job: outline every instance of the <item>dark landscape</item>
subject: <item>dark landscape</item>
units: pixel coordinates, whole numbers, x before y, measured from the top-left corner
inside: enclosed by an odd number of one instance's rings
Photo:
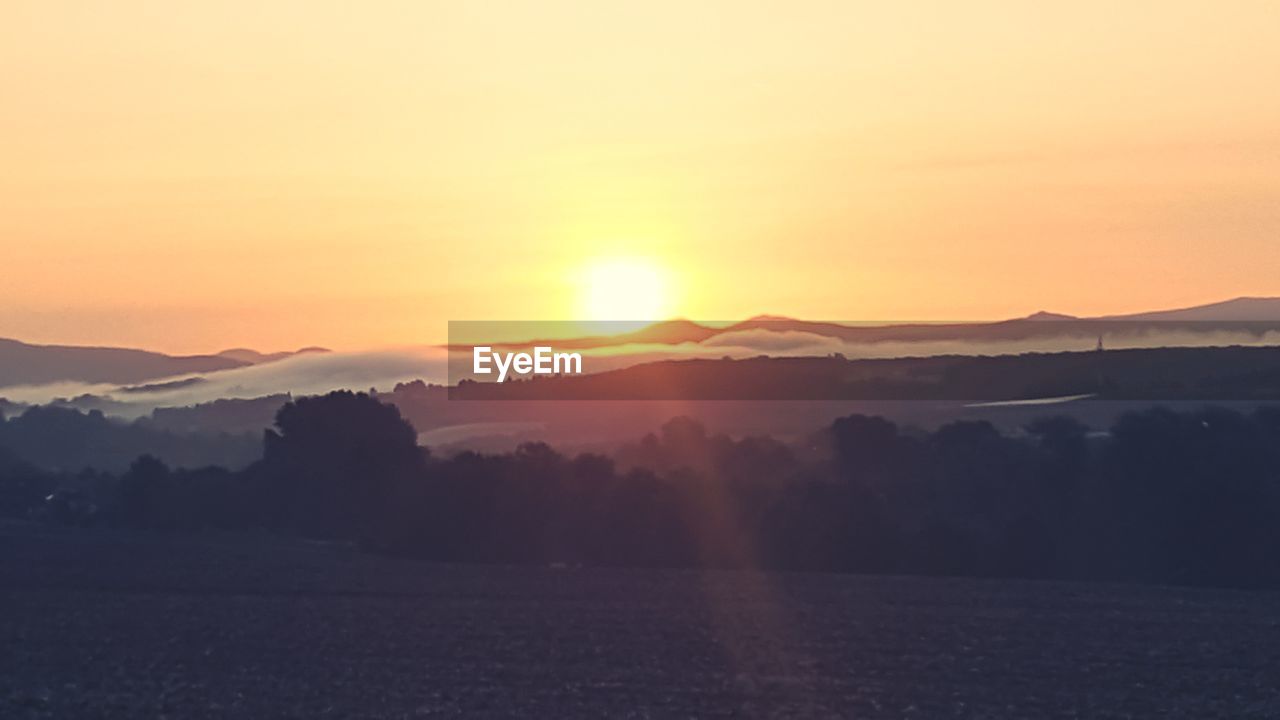
[[[0,527],[0,634],[8,649],[0,655],[0,715],[7,718],[442,717],[632,717],[1089,718],[1270,718],[1280,714],[1280,692],[1272,675],[1280,660],[1280,596],[1274,593],[1100,584],[724,571],[587,569],[429,564],[370,556],[342,547],[260,536],[213,534],[183,536],[58,529],[9,522]]]
[[[1272,2],[742,2],[738,1],[234,2],[0,2],[0,158],[0,720],[318,720],[426,718],[829,718],[913,720],[1280,720],[1280,92],[1280,25]]]
[[[0,447],[0,634],[10,651],[0,656],[0,718],[463,717],[1269,718],[1280,714],[1280,690],[1270,678],[1280,659],[1276,454],[1280,417],[1275,408],[1134,409],[1100,435],[1068,416],[1044,415],[1010,436],[983,420],[956,420],[930,431],[898,427],[884,418],[853,414],[791,441],[717,434],[687,417],[608,453],[568,454],[535,442],[502,453],[433,454],[394,405],[363,393],[339,392],[287,401],[261,440],[261,456],[243,469],[170,467],[145,454],[121,472],[49,470]],[[27,414],[9,430],[29,432]]]

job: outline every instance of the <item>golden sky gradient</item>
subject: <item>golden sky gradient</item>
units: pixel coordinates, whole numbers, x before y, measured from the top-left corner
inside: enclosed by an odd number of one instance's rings
[[[343,349],[443,340],[447,319],[574,319],[585,312],[583,278],[623,257],[661,270],[672,313],[712,321],[768,313],[837,320],[995,318],[1047,309],[1077,313],[1125,312],[1254,295],[1280,295],[1280,18],[1274,2],[682,2],[19,2],[0,8],[0,263],[3,280],[0,336],[43,342],[120,344],[191,353],[247,345],[269,350],[317,343]]]

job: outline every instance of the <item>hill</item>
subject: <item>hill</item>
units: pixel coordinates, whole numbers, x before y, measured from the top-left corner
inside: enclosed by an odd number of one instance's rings
[[[29,344],[9,339],[0,339],[0,387],[70,381],[129,384],[190,373],[201,373],[247,366],[251,363],[229,357],[209,355],[175,356],[143,350],[120,348]]]
[[[230,349],[213,355],[175,356],[157,352],[126,348],[30,344],[10,339],[0,339],[0,386],[31,385],[68,381],[90,383],[106,383],[132,385],[160,379],[196,373],[205,373],[273,362],[304,354],[329,352],[326,348],[308,347],[293,351],[265,353],[245,348]]]
[[[1280,298],[1254,297],[1241,297],[1225,301],[1185,308],[1114,316],[1108,316],[1103,319],[1130,321],[1186,322],[1280,322]]]
[[[327,348],[312,346],[293,351],[285,351],[270,353],[264,353],[248,348],[234,348],[218,352],[218,356],[240,361],[250,364],[261,364],[285,359],[299,355],[317,353],[326,353],[331,351]]]
[[[1021,318],[982,322],[945,322],[811,321],[773,315],[762,315],[727,325],[706,325],[687,320],[663,321],[633,332],[566,339],[493,343],[498,347],[512,348],[548,344],[559,349],[578,350],[641,344],[672,345],[688,344],[724,345],[762,335],[795,334],[836,340],[847,343],[930,342],[996,343],[1069,338],[1093,339],[1100,335],[1158,338],[1162,332],[1207,334],[1221,331],[1257,333],[1280,331],[1280,298],[1240,298],[1183,309],[1094,317],[1080,317],[1043,310]],[[467,344],[456,343],[454,349],[464,348]]]

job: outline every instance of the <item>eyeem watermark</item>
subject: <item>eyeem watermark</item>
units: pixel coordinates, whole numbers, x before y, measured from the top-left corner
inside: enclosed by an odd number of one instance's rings
[[[472,353],[474,374],[479,375],[497,374],[496,382],[501,383],[505,381],[509,372],[519,375],[545,375],[582,374],[582,358],[580,353],[554,352],[550,346],[535,346],[532,353],[522,352],[494,352],[490,346],[475,346]]]
[[[1143,401],[1228,401],[1280,403],[1280,392],[1273,381],[1280,366],[1280,321],[1183,321],[1084,319],[1036,316],[996,322],[809,322],[767,317],[735,322],[656,322],[637,328],[636,322],[518,321],[450,321],[447,351],[447,397],[451,400],[777,400],[940,401],[976,404],[1051,405],[1088,400]]]

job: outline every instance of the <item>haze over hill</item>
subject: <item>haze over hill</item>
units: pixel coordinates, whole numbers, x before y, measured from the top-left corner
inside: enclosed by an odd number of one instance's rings
[[[661,393],[684,398],[840,398],[871,403],[921,397],[978,400],[1012,400],[1087,394],[1101,398],[1256,399],[1276,397],[1270,355],[1230,353],[1105,353],[1113,386],[1098,388],[1099,366],[1090,356],[1099,335],[1105,334],[1107,350],[1158,345],[1280,345],[1280,299],[1243,299],[1196,308],[1104,318],[1080,318],[1044,312],[999,322],[863,326],[759,316],[738,323],[710,326],[681,319],[618,335],[549,341],[560,347],[581,348],[593,377],[561,388],[541,385],[545,397],[637,398]],[[62,366],[133,379],[156,372],[159,376],[127,382],[59,381],[0,389],[0,414],[13,419],[33,405],[63,406],[125,419],[150,418],[158,426],[181,432],[259,432],[287,399],[342,389],[377,389],[391,396],[435,442],[474,442],[474,438],[549,437],[587,442],[643,429],[661,418],[627,410],[638,419],[615,428],[601,428],[600,409],[570,402],[552,409],[533,403],[504,402],[522,394],[514,387],[497,402],[448,402],[441,387],[434,393],[391,392],[399,383],[449,383],[444,349],[426,346],[361,353],[306,348],[292,353],[264,353],[240,348],[208,356],[176,357],[136,350],[36,346],[8,342],[31,353],[69,354],[83,364]],[[720,417],[711,403],[705,407],[719,426],[753,432],[790,432],[837,411],[794,404],[792,410],[758,408],[742,417]],[[921,425],[978,412],[960,403],[945,407],[877,407],[876,412],[902,417]],[[879,369],[858,392],[831,379],[832,370]],[[102,357],[141,360],[127,372],[93,364]],[[1018,360],[1019,353],[1077,351],[1056,359]],[[1003,357],[958,364],[945,355],[990,355]],[[1172,360],[1204,356],[1172,377]],[[47,371],[58,365],[32,359],[22,367]],[[698,376],[698,392],[671,388]],[[1164,379],[1158,388],[1140,384],[1158,380],[1157,365]],[[780,359],[773,363],[747,360],[764,355]],[[1262,365],[1236,362],[1263,357]],[[747,362],[719,363],[725,357]],[[1227,376],[1240,380],[1224,387]]]
[[[614,336],[603,335],[546,341],[559,348],[595,353],[587,372],[599,372],[670,359],[771,356],[818,356],[842,354],[851,359],[1091,350],[1102,335],[1108,348],[1147,347],[1162,345],[1268,345],[1280,342],[1280,298],[1242,298],[1192,308],[1085,319],[1042,311],[1020,318],[996,322],[874,325],[806,321],[767,315],[724,325],[705,325],[686,320],[670,321]],[[132,349],[32,345],[4,339],[0,344],[0,395],[22,405],[46,403],[68,397],[77,406],[135,418],[159,407],[180,407],[227,398],[253,398],[287,393],[304,394],[343,388],[391,388],[397,383],[416,379],[446,383],[442,351],[425,346],[370,352],[331,353],[319,348],[304,348],[295,352],[266,353],[240,348],[209,355],[179,357]]]

